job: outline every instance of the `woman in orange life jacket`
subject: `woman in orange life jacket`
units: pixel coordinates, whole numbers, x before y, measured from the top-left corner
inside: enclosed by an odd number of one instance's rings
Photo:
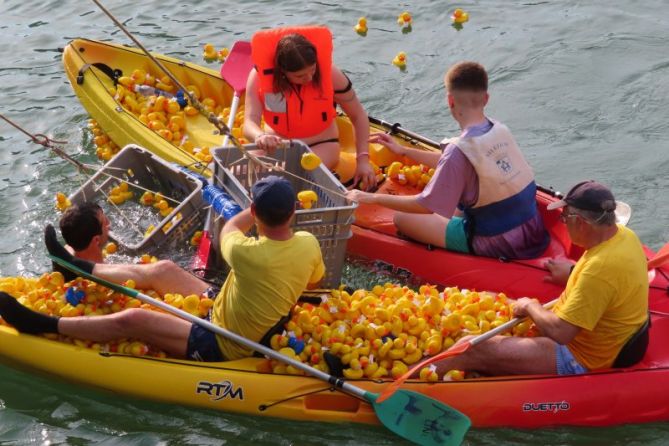
[[[357,97],[347,76],[332,63],[332,35],[326,27],[305,26],[303,27],[281,28],[259,31],[252,38],[252,53],[255,69],[250,72],[247,82],[245,105],[244,135],[261,149],[269,153],[273,152],[283,139],[299,139],[305,142],[320,158],[325,166],[332,170],[337,166],[341,149],[338,138],[339,134],[335,119],[336,115],[335,103],[339,104],[353,124],[356,148],[356,167],[354,183],[366,189],[376,185],[376,178],[369,159],[368,145],[369,129],[368,116]],[[261,116],[265,122],[264,128],[261,127]]]

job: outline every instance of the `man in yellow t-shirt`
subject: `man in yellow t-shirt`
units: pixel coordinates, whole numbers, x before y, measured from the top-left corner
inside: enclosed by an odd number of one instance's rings
[[[626,342],[643,327],[648,317],[648,281],[645,256],[640,241],[630,229],[616,224],[615,215],[616,202],[610,189],[593,181],[585,181],[574,186],[563,200],[550,204],[549,209],[563,208],[561,219],[565,223],[572,242],[586,250],[574,267],[559,301],[552,310],[547,310],[535,300],[521,297],[514,305],[514,317],[530,316],[543,336],[528,338],[497,336],[456,357],[437,363],[438,371],[443,372],[452,369],[475,370],[488,374],[579,374],[591,370],[611,367]],[[639,357],[644,353],[647,345],[642,342],[640,347]]]
[[[288,180],[275,176],[268,176],[255,183],[252,188],[252,205],[226,222],[222,231],[222,253],[231,267],[231,271],[213,307],[212,322],[256,342],[284,316],[288,313],[306,287],[319,281],[325,272],[318,240],[307,232],[293,233],[290,224],[295,208],[295,192]],[[59,333],[73,338],[104,342],[126,338],[139,339],[174,356],[204,361],[224,361],[249,356],[251,352],[232,342],[227,341],[198,325],[170,314],[132,307],[116,313],[93,317],[83,316],[62,318],[50,316],[27,309],[13,296],[0,291],[0,316],[19,331],[26,333]],[[45,241],[51,254],[71,262],[83,262],[83,269],[110,281],[121,282],[131,277],[140,288],[164,289],[181,294],[207,294],[210,285],[170,262],[158,262],[155,266],[120,264],[111,265],[75,258],[57,241],[54,228],[48,224],[45,230]],[[259,236],[257,239],[243,235],[255,225]]]
[[[294,234],[289,224],[295,208],[295,192],[288,181],[276,176],[268,176],[255,183],[252,190],[253,202],[249,214],[235,225],[226,225],[222,232],[221,251],[231,270],[215,302],[212,313],[212,322],[256,342],[284,316],[288,314],[307,285],[319,282],[325,271],[318,241],[311,233],[299,231]],[[218,335],[217,340],[222,354],[227,359],[235,359],[252,355],[251,351]],[[259,237],[247,237],[243,234],[253,225],[254,216]]]

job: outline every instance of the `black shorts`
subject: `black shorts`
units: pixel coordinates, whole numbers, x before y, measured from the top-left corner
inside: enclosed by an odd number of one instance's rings
[[[224,361],[225,359],[219,347],[217,340],[217,335],[211,331],[197,324],[193,323],[190,332],[187,344],[187,350],[186,354],[189,359],[206,362],[217,362]],[[209,322],[211,312],[205,319]]]

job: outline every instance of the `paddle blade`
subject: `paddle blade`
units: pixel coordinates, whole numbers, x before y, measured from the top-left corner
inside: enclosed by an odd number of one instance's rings
[[[461,354],[470,348],[471,344],[470,342],[464,342],[453,347],[434,356],[428,358],[414,366],[407,372],[388,385],[380,394],[377,400],[379,403],[383,402],[392,396],[406,380],[426,366],[440,360]]]
[[[249,73],[253,66],[251,54],[251,46],[250,42],[244,41],[238,41],[234,43],[230,52],[222,66],[220,72],[221,76],[233,89],[236,94],[240,95],[245,90],[247,80]]]
[[[430,446],[434,445],[459,446],[471,425],[471,421],[467,416],[443,403],[419,393],[406,390],[400,390],[383,402],[379,404],[375,394],[368,393],[365,397],[371,402],[380,421],[390,430],[406,439],[421,445]]]
[[[653,269],[662,266],[669,261],[669,243],[666,243],[663,247],[658,250],[654,256],[648,261],[648,270]]]

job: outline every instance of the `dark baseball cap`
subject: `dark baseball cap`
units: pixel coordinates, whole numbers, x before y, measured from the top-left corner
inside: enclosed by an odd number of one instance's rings
[[[252,200],[259,218],[265,223],[271,225],[275,225],[283,223],[290,217],[295,209],[296,197],[295,192],[290,182],[285,178],[274,175],[270,175],[261,179],[254,184],[251,189]]]
[[[548,210],[558,209],[567,206],[582,210],[598,212],[615,211],[616,207],[616,201],[610,189],[600,183],[591,180],[587,180],[577,184],[571,189],[563,199],[549,204],[547,207]]]

